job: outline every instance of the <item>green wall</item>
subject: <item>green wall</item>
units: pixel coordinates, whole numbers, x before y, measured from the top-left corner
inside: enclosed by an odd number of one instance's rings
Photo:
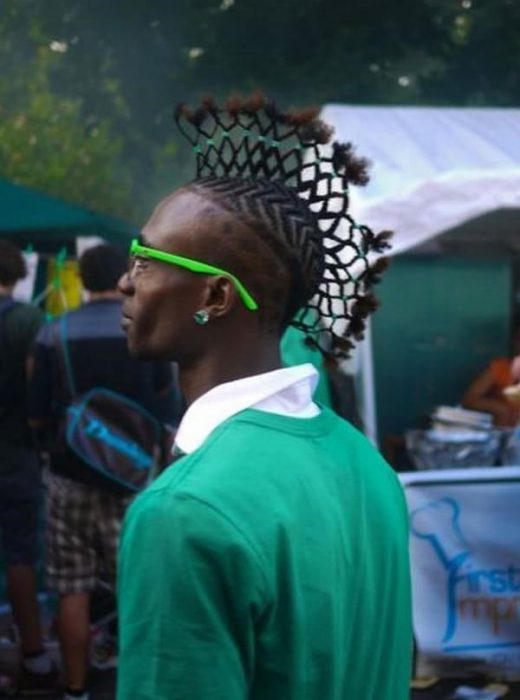
[[[457,404],[471,379],[482,370],[492,357],[508,354],[511,298],[511,263],[507,259],[493,260],[447,257],[402,256],[394,260],[377,291],[382,306],[375,315],[373,324],[375,381],[379,436],[383,440],[387,434],[402,434],[406,428],[421,427],[434,406],[440,404]]]

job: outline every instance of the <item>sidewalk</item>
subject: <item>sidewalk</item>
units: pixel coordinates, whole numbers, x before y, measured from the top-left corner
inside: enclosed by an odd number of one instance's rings
[[[114,700],[115,696],[115,684],[116,674],[115,670],[103,671],[92,670],[91,675],[90,682],[91,700]],[[46,700],[62,700],[62,694],[44,696]]]
[[[439,683],[433,688],[429,690],[417,690],[412,692],[409,700],[451,700],[456,687],[463,685],[482,685],[467,679],[456,681],[443,681]],[[92,679],[92,685],[91,700],[113,700],[115,696],[115,671],[111,671],[99,672]],[[510,692],[500,700],[520,700],[520,683],[509,684]],[[54,696],[48,700],[61,700],[61,696]]]
[[[105,671],[98,671],[94,669],[91,671],[90,680],[90,700],[114,700],[115,696],[116,682],[116,674],[115,670]],[[63,696],[62,692],[51,695],[40,695],[41,700],[62,700]],[[11,700],[21,699],[22,695],[0,695],[0,698],[11,698]]]
[[[108,671],[93,671],[91,678],[91,700],[114,700],[115,696],[115,670]],[[410,700],[451,700],[456,687],[460,685],[474,685],[474,683],[468,680],[464,681],[443,681],[436,685],[435,688],[428,690],[419,690],[412,692]],[[510,691],[507,695],[503,696],[503,700],[520,700],[520,683],[510,684]],[[62,695],[47,696],[47,700],[61,700]]]
[[[414,690],[411,695],[411,700],[452,700],[454,697],[454,693],[457,687],[466,686],[481,688],[488,683],[469,679],[462,679],[458,680],[446,680],[438,682],[433,688],[426,690]],[[502,696],[501,700],[520,700],[520,683],[508,683],[509,691],[506,695]]]

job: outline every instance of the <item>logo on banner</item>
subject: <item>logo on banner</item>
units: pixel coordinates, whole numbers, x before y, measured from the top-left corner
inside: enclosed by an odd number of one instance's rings
[[[414,536],[428,542],[444,572],[446,618],[442,640],[442,648],[446,653],[513,647],[520,647],[520,566],[515,562],[506,561],[494,566],[486,566],[466,538],[463,531],[460,504],[456,499],[445,497],[430,502],[411,512],[411,531]],[[500,557],[500,548],[497,546],[497,561]]]

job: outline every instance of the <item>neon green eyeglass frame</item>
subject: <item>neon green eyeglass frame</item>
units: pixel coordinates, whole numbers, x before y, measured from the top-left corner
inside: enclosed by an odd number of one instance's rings
[[[133,239],[130,248],[130,254],[154,259],[181,267],[190,270],[191,272],[210,275],[222,275],[228,278],[233,284],[247,309],[254,311],[258,310],[258,305],[254,299],[236,276],[220,268],[189,258],[161,251],[156,249],[141,245],[138,239]]]

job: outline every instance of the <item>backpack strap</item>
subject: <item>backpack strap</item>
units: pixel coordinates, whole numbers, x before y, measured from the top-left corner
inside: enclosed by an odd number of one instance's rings
[[[9,343],[6,334],[4,333],[5,317],[6,313],[16,306],[20,303],[11,297],[5,297],[0,300],[0,342],[2,349],[9,347]]]
[[[11,309],[20,303],[10,297],[5,297],[0,300],[0,332],[2,331],[4,323],[4,319],[7,312]]]
[[[14,299],[11,297],[4,297],[0,299],[0,316],[3,316],[5,312],[9,310],[11,308],[19,303]]]
[[[60,317],[59,322],[55,325],[54,342],[57,352],[59,364],[61,369],[62,377],[64,381],[64,388],[67,394],[67,400],[72,400],[77,394],[73,372],[71,358],[67,340],[67,320],[66,313]]]

